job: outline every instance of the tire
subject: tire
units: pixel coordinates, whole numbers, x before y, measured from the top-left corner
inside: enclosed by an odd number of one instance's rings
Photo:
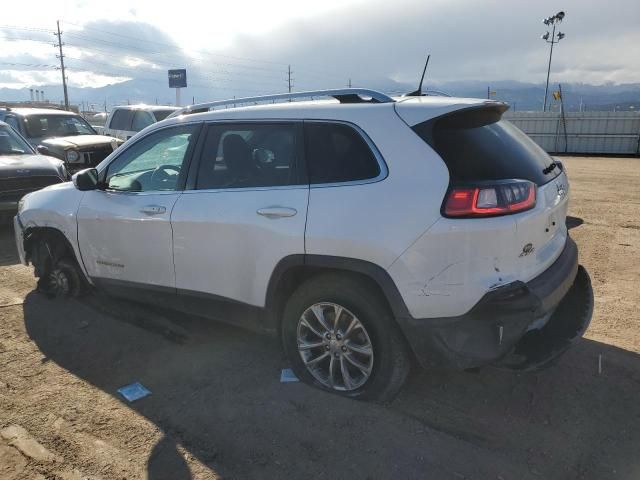
[[[401,389],[408,375],[411,363],[405,341],[386,304],[374,290],[355,277],[337,274],[324,274],[306,281],[290,297],[284,309],[281,332],[284,350],[294,372],[302,381],[327,391],[355,399],[387,402],[393,399]],[[338,311],[338,328],[333,324]],[[330,369],[332,361],[334,374],[331,381]],[[328,328],[324,328],[320,316]],[[357,325],[349,331],[349,325]],[[298,349],[304,344],[303,350]]]
[[[53,264],[49,272],[38,279],[38,290],[52,298],[75,298],[81,296],[85,289],[85,287],[82,275],[74,259],[70,257],[62,257]]]

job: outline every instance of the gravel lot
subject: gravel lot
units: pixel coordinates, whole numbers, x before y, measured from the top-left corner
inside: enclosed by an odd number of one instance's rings
[[[10,227],[0,231],[0,479],[207,479],[211,478],[496,479],[639,479],[640,471],[640,158],[564,157],[573,187],[569,226],[581,250],[581,261],[592,277],[596,297],[595,314],[587,335],[552,368],[536,374],[517,374],[487,368],[475,373],[414,371],[401,395],[389,406],[361,403],[320,392],[301,384],[280,384],[278,375],[286,363],[275,339],[210,322],[178,316],[96,296],[76,301],[50,301],[35,292],[31,269],[17,264]],[[154,392],[149,397],[129,404],[115,390],[137,380]],[[602,373],[598,373],[598,356],[602,358]]]

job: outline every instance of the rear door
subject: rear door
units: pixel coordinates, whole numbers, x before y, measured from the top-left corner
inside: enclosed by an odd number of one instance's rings
[[[268,282],[275,267],[281,259],[289,255],[304,253],[304,235],[309,189],[302,166],[302,122],[221,122],[208,124],[198,155],[198,161],[190,171],[187,189],[176,202],[171,219],[174,238],[174,259],[178,293],[202,295],[232,300],[259,307],[264,306]]]

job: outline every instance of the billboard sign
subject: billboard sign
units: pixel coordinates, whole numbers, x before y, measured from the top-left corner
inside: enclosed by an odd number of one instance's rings
[[[169,88],[186,88],[187,86],[186,69],[171,69],[173,70],[168,70]]]

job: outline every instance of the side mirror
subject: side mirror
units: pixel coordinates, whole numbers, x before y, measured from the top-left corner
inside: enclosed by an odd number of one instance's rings
[[[49,148],[43,145],[38,145],[36,148],[37,152],[43,155],[49,155]]]
[[[74,185],[78,190],[83,191],[96,190],[98,187],[98,171],[94,168],[89,168],[80,171],[76,173],[72,176],[72,181]]]

